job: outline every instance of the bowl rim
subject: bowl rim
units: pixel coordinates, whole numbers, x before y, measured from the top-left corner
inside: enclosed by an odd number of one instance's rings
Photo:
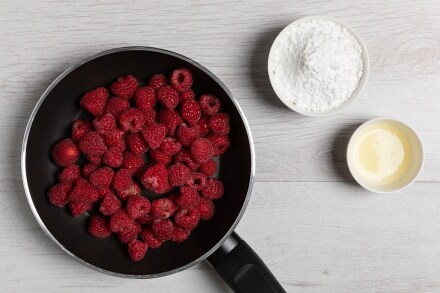
[[[388,117],[379,117],[377,118],[369,119],[357,127],[355,131],[353,132],[347,145],[346,152],[346,160],[348,168],[351,174],[357,183],[365,189],[374,193],[381,194],[391,194],[396,193],[403,190],[407,188],[414,183],[420,174],[422,170],[424,165],[425,157],[424,146],[422,141],[416,131],[406,123],[399,119]],[[354,142],[354,136],[361,131],[361,130],[369,125],[376,123],[381,121],[389,121],[400,124],[407,128],[414,136],[420,148],[420,152],[421,158],[416,172],[413,178],[401,186],[395,189],[388,191],[382,191],[368,185],[361,181],[360,176],[357,176],[353,165],[349,159]]]
[[[335,18],[324,15],[313,15],[309,16],[303,17],[292,22],[282,29],[273,42],[269,51],[267,68],[270,82],[277,96],[287,107],[296,112],[303,115],[313,117],[323,117],[332,115],[344,109],[358,98],[363,91],[367,82],[369,75],[370,62],[369,59],[368,51],[365,44],[357,32],[345,23]],[[363,69],[363,74],[359,81],[358,87],[355,90],[349,99],[337,107],[326,111],[317,112],[309,111],[299,107],[287,100],[287,98],[282,96],[280,92],[275,85],[276,84],[271,75],[271,61],[273,57],[275,49],[274,46],[277,41],[291,28],[305,21],[311,20],[312,19],[318,19],[331,21],[345,28],[357,41],[361,47],[362,51]]]

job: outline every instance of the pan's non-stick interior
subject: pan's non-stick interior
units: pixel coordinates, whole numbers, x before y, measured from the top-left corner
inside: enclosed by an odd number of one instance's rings
[[[177,55],[152,49],[127,49],[107,53],[90,60],[79,66],[62,78],[46,96],[34,118],[29,134],[25,154],[25,168],[27,183],[34,206],[45,227],[64,248],[82,260],[98,268],[118,274],[137,275],[158,275],[182,268],[200,258],[212,249],[228,232],[236,221],[245,202],[252,174],[251,165],[251,147],[246,126],[238,110],[225,89],[204,69]],[[185,67],[192,71],[194,79],[194,90],[196,94],[211,93],[217,95],[222,100],[223,108],[231,117],[231,148],[221,157],[219,177],[225,184],[225,196],[216,202],[216,212],[211,220],[202,222],[192,233],[188,240],[179,244],[168,242],[158,249],[150,249],[144,260],[135,263],[129,259],[125,247],[113,236],[109,239],[100,240],[89,235],[86,228],[88,214],[74,219],[66,208],[57,208],[49,203],[46,196],[47,189],[56,182],[56,175],[59,170],[50,159],[50,147],[60,138],[69,136],[71,122],[83,114],[78,105],[81,94],[101,85],[109,86],[116,77],[127,74],[132,74],[142,81],[146,81],[152,74],[160,72],[169,76],[173,69]]]

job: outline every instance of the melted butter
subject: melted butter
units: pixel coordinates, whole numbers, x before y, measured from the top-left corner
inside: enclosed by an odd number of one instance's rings
[[[380,123],[375,123],[363,129],[353,147],[353,163],[359,174],[372,183],[380,185],[384,184],[388,184],[396,181],[404,176],[408,169],[410,158],[410,144],[402,131],[397,125],[389,123],[384,122]]]

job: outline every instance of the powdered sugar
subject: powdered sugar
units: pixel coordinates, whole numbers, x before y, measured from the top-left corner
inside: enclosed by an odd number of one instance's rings
[[[276,40],[272,48],[269,69],[272,83],[276,83],[277,93],[298,107],[309,111],[320,112],[336,108],[349,99],[358,86],[363,73],[364,66],[362,58],[362,49],[358,42],[344,27],[329,20],[321,19],[309,19],[288,27]]]

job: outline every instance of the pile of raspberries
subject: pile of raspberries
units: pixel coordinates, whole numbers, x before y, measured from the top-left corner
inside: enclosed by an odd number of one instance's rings
[[[91,235],[104,239],[115,233],[120,242],[128,246],[128,254],[134,262],[144,258],[148,248],[158,248],[166,241],[182,242],[187,239],[200,220],[209,220],[214,214],[214,200],[221,198],[225,191],[221,181],[213,177],[218,169],[214,157],[222,155],[230,146],[229,133],[229,115],[221,112],[221,101],[211,94],[202,95],[197,99],[192,89],[193,77],[189,69],[181,68],[173,71],[169,82],[164,74],[154,74],[145,87],[132,75],[122,76],[112,83],[110,89],[99,87],[84,94],[80,100],[80,106],[92,115],[93,119],[78,119],[73,122],[70,138],[61,139],[51,149],[52,158],[56,165],[63,168],[58,175],[59,182],[50,188],[47,194],[50,202],[57,207],[68,206],[72,215],[76,217],[94,209],[88,221],[88,230]],[[152,202],[144,196],[148,192],[156,194]]]

